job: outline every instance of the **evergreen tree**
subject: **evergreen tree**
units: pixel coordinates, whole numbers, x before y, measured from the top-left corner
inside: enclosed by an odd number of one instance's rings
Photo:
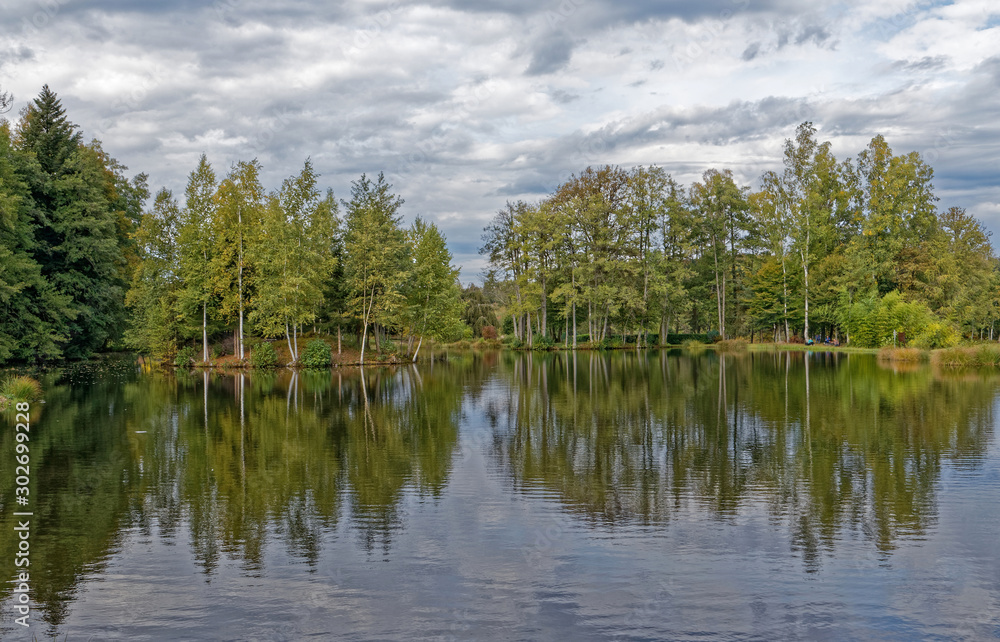
[[[381,172],[374,182],[363,174],[359,180],[352,182],[351,200],[342,202],[345,208],[345,279],[354,297],[354,309],[358,312],[362,322],[361,359],[363,364],[370,324],[386,326],[394,322],[403,302],[399,289],[407,274],[405,234],[400,227],[401,216],[397,214],[404,200],[391,192],[391,188]]]
[[[115,188],[115,168],[107,167],[108,158],[97,142],[89,146],[81,145],[81,135],[69,121],[56,95],[46,85],[39,96],[24,111],[17,130],[16,141],[18,148],[32,156],[35,162],[24,165],[25,177],[31,191],[32,215],[35,237],[32,249],[33,258],[40,265],[43,278],[58,294],[71,297],[69,320],[61,333],[69,337],[62,355],[71,358],[84,358],[119,337],[124,324],[124,299],[128,270],[124,249],[132,232],[129,224],[123,221],[118,209],[119,195]],[[144,197],[141,188],[134,194],[140,202]]]
[[[30,191],[20,175],[36,159],[13,148],[9,124],[5,121],[0,124],[0,363],[12,360],[36,362],[61,358],[63,347],[68,340],[67,327],[75,314],[70,296],[56,291],[42,276],[41,267],[34,258],[35,240],[32,228],[32,204]]]

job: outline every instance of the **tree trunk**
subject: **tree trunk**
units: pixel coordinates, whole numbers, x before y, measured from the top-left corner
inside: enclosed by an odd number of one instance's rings
[[[203,302],[203,361],[208,364],[209,358],[209,350],[207,336],[207,302]]]

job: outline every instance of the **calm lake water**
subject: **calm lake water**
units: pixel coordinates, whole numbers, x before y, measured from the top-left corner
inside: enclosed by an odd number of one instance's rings
[[[612,639],[985,639],[1000,637],[1000,447],[997,442],[998,374],[879,364],[871,355],[764,353],[742,355],[612,352],[571,355],[461,354],[417,367],[321,372],[185,373],[144,372],[131,360],[84,365],[48,375],[45,401],[32,410],[31,537],[32,627],[26,631],[13,623],[12,583],[3,583],[0,637],[7,639],[113,640]],[[0,574],[15,576],[13,414],[0,438]]]

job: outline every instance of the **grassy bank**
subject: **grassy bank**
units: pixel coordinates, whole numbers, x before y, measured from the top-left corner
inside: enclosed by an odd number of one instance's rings
[[[8,376],[0,386],[0,411],[6,410],[14,404],[21,402],[34,402],[41,398],[42,390],[41,384],[36,380],[27,376]]]
[[[930,353],[930,362],[936,365],[954,367],[1000,367],[1000,345],[994,344],[981,345],[949,348],[935,350]]]

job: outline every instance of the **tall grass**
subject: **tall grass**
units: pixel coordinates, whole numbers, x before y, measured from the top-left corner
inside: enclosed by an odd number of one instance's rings
[[[42,390],[41,384],[36,380],[27,376],[10,376],[0,384],[0,409],[5,409],[10,403],[23,402],[34,402],[41,398]]]
[[[706,344],[696,339],[688,339],[683,342],[682,347],[686,350],[694,352],[698,352],[706,350]]]
[[[1000,366],[1000,345],[989,344],[976,346],[947,348],[933,351],[931,355],[931,362],[937,365],[955,367]]]
[[[929,354],[925,351],[917,348],[892,347],[887,346],[882,348],[878,352],[878,359],[885,361],[910,362],[919,362],[927,359]]]
[[[717,351],[730,353],[743,352],[747,352],[749,343],[745,338],[735,338],[731,339],[722,340],[714,344],[717,350]]]

